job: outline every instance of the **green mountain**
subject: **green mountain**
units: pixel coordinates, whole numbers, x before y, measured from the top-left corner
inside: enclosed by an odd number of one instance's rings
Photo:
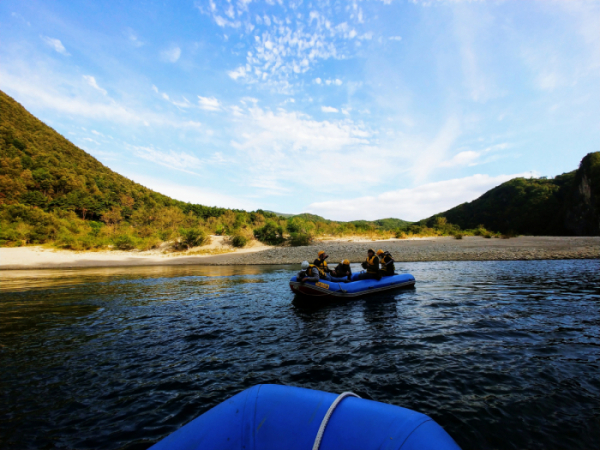
[[[445,217],[447,221],[464,229],[475,229],[481,224],[488,229],[505,233],[540,235],[600,235],[600,151],[585,155],[577,170],[560,175],[552,179],[540,178],[515,178],[492,189],[474,201],[462,204],[442,213],[437,214],[420,222],[429,226],[433,224],[436,217]]]
[[[227,209],[193,206],[173,199],[153,191],[114,172],[32,115],[11,97],[0,91],[0,205],[11,205],[20,204],[39,208],[46,211],[56,209],[75,211],[81,218],[99,220],[102,215],[113,207],[122,208],[122,214],[126,217],[130,216],[134,209],[175,206],[187,212],[191,209],[202,216],[219,216]]]

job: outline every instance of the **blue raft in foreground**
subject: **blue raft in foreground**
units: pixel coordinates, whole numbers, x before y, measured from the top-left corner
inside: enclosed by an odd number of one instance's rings
[[[358,274],[354,274],[351,282],[347,283],[330,282],[322,279],[318,282],[307,282],[301,283],[296,276],[292,277],[290,281],[290,287],[294,293],[320,297],[356,297],[368,294],[385,291],[398,288],[415,286],[415,278],[410,274],[398,274],[391,276],[386,276],[378,281],[374,279],[360,280],[356,280]]]
[[[238,394],[220,404],[154,445],[151,450],[311,450],[330,450],[334,449],[355,450],[373,450],[378,449],[401,450],[461,450],[450,436],[436,423],[426,415],[400,407],[349,396],[354,394],[346,393],[339,396],[331,393],[294,387],[274,385],[257,385]]]

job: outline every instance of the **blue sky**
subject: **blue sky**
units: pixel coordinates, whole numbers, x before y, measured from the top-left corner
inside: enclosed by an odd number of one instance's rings
[[[455,1],[257,2],[252,0],[155,2],[3,0],[0,4],[0,88],[24,105],[32,113],[117,172],[167,195],[194,203],[290,213],[311,212],[336,220],[373,219],[392,216],[415,221],[477,197],[487,190],[515,176],[553,176],[576,168],[583,155],[600,149],[600,1]]]

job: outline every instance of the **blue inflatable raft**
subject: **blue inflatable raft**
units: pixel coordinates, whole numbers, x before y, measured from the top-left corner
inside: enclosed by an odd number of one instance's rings
[[[218,405],[153,446],[152,450],[326,450],[340,449],[349,450],[460,450],[451,437],[428,416],[408,409],[359,398],[350,392],[339,395],[320,391],[277,385],[257,385],[240,393]]]
[[[320,297],[356,297],[367,294],[376,293],[399,288],[415,286],[415,278],[410,274],[398,274],[391,276],[385,276],[378,281],[374,279],[360,280],[356,280],[358,274],[354,274],[351,282],[345,283],[331,282],[324,280],[317,282],[308,282],[301,283],[296,276],[292,277],[289,283],[291,288],[294,293]]]

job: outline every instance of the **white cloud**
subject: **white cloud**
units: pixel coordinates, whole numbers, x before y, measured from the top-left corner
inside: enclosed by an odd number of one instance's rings
[[[175,128],[200,129],[202,127],[199,122],[191,120],[184,121],[162,114],[158,114],[146,109],[132,108],[117,102],[105,95],[100,102],[96,98],[89,100],[85,91],[77,90],[79,83],[61,77],[54,79],[50,74],[42,74],[30,71],[25,74],[21,73],[17,75],[5,71],[0,66],[0,75],[3,85],[3,90],[11,95],[17,97],[28,108],[32,106],[57,111],[63,113],[112,122],[122,125],[127,124],[152,126],[167,126]]]
[[[486,148],[480,151],[467,150],[459,152],[451,159],[440,163],[438,167],[475,166],[489,161],[489,159],[481,161],[481,157],[491,152],[494,152],[499,150],[503,150],[511,146],[507,143],[501,143]]]
[[[377,172],[381,165],[381,161],[375,161],[369,156],[371,133],[364,125],[355,123],[349,119],[333,121],[317,121],[307,115],[295,112],[288,112],[280,109],[275,112],[252,106],[237,119],[236,137],[231,144],[238,154],[234,159],[244,170],[244,183],[250,186],[262,188],[272,194],[290,193],[293,189],[313,186],[331,177],[331,168],[336,166],[336,176],[348,183],[361,181],[363,185],[377,183],[379,179]],[[326,185],[323,189],[337,192],[341,186],[335,183]],[[343,157],[345,164],[338,164]]]
[[[244,78],[246,75],[246,68],[242,66],[241,66],[236,69],[231,71],[227,72],[230,77],[235,80],[239,78]]]
[[[318,78],[314,79],[314,82],[317,84],[321,84],[322,82],[321,78],[317,77]]]
[[[240,21],[233,21],[226,19],[223,17],[218,15],[214,15],[213,17],[215,21],[216,24],[221,27],[228,27],[238,28],[242,25]]]
[[[45,36],[41,36],[41,38],[45,43],[51,47],[57,52],[66,56],[70,56],[70,55],[62,43],[59,39],[52,38]]]
[[[178,46],[174,46],[170,48],[161,52],[160,54],[162,61],[174,63],[180,58],[181,54],[181,50]]]
[[[480,157],[480,153],[475,151],[463,151],[454,156],[451,160],[443,162],[438,166],[443,167],[463,166],[474,165],[474,161],[475,161]]]
[[[95,78],[95,77],[88,75],[83,75],[83,77],[89,85],[103,94],[103,95],[107,95],[107,91],[98,86],[97,82]]]
[[[322,106],[321,108],[322,112],[329,113],[335,113],[339,112],[339,110],[333,107],[326,106]]]
[[[192,106],[191,102],[186,98],[184,97],[181,98],[184,100],[180,101],[171,100],[171,103],[176,106],[182,108],[188,108]]]
[[[325,84],[330,85],[335,85],[339,86],[342,84],[342,80],[338,79],[327,79],[326,81],[325,79]]]
[[[426,184],[413,188],[386,192],[376,196],[366,196],[352,199],[329,201],[313,203],[307,208],[308,212],[324,216],[331,219],[346,221],[360,219],[372,220],[390,217],[400,218],[405,220],[416,221],[447,210],[462,203],[474,200],[490,189],[513,178],[537,176],[537,174],[530,172],[508,175],[491,176],[479,174],[459,179],[455,179]]]
[[[170,97],[167,93],[163,92],[162,92],[154,85],[152,85],[152,90],[156,93],[160,95],[162,99],[180,108],[190,108],[192,105],[190,101],[186,98],[182,96],[182,101],[175,100]]]
[[[402,37],[400,36],[391,36],[387,39],[394,41],[401,41],[402,39]]]
[[[196,7],[204,14],[208,14],[219,27],[237,29],[242,28],[247,35],[254,34],[250,49],[246,52],[244,64],[227,74],[233,79],[250,83],[262,83],[276,88],[281,91],[290,91],[289,80],[314,68],[319,61],[331,59],[343,59],[351,55],[355,50],[351,43],[355,38],[371,40],[373,33],[369,32],[361,34],[353,26],[362,21],[362,11],[358,20],[358,13],[344,10],[343,14],[349,15],[336,24],[329,17],[331,13],[327,7],[319,4],[312,6],[310,14],[273,15],[249,11],[249,4],[238,2],[234,15],[235,2],[210,2],[208,7],[197,2]]]
[[[206,97],[198,96],[198,102],[201,109],[212,111],[216,111],[220,109],[221,107],[219,100],[213,97]]]
[[[174,183],[140,174],[128,174],[129,178],[151,189],[181,201],[212,206],[240,209],[244,209],[249,211],[264,207],[264,204],[260,205],[253,200],[247,199],[240,195],[233,196],[227,195],[215,190],[201,188],[191,185],[185,185]]]
[[[203,167],[203,162],[198,158],[188,153],[182,152],[176,152],[171,150],[167,152],[158,150],[152,147],[142,146],[127,145],[128,148],[133,151],[134,154],[139,157],[163,166],[188,173],[197,174],[189,169],[199,169]]]

